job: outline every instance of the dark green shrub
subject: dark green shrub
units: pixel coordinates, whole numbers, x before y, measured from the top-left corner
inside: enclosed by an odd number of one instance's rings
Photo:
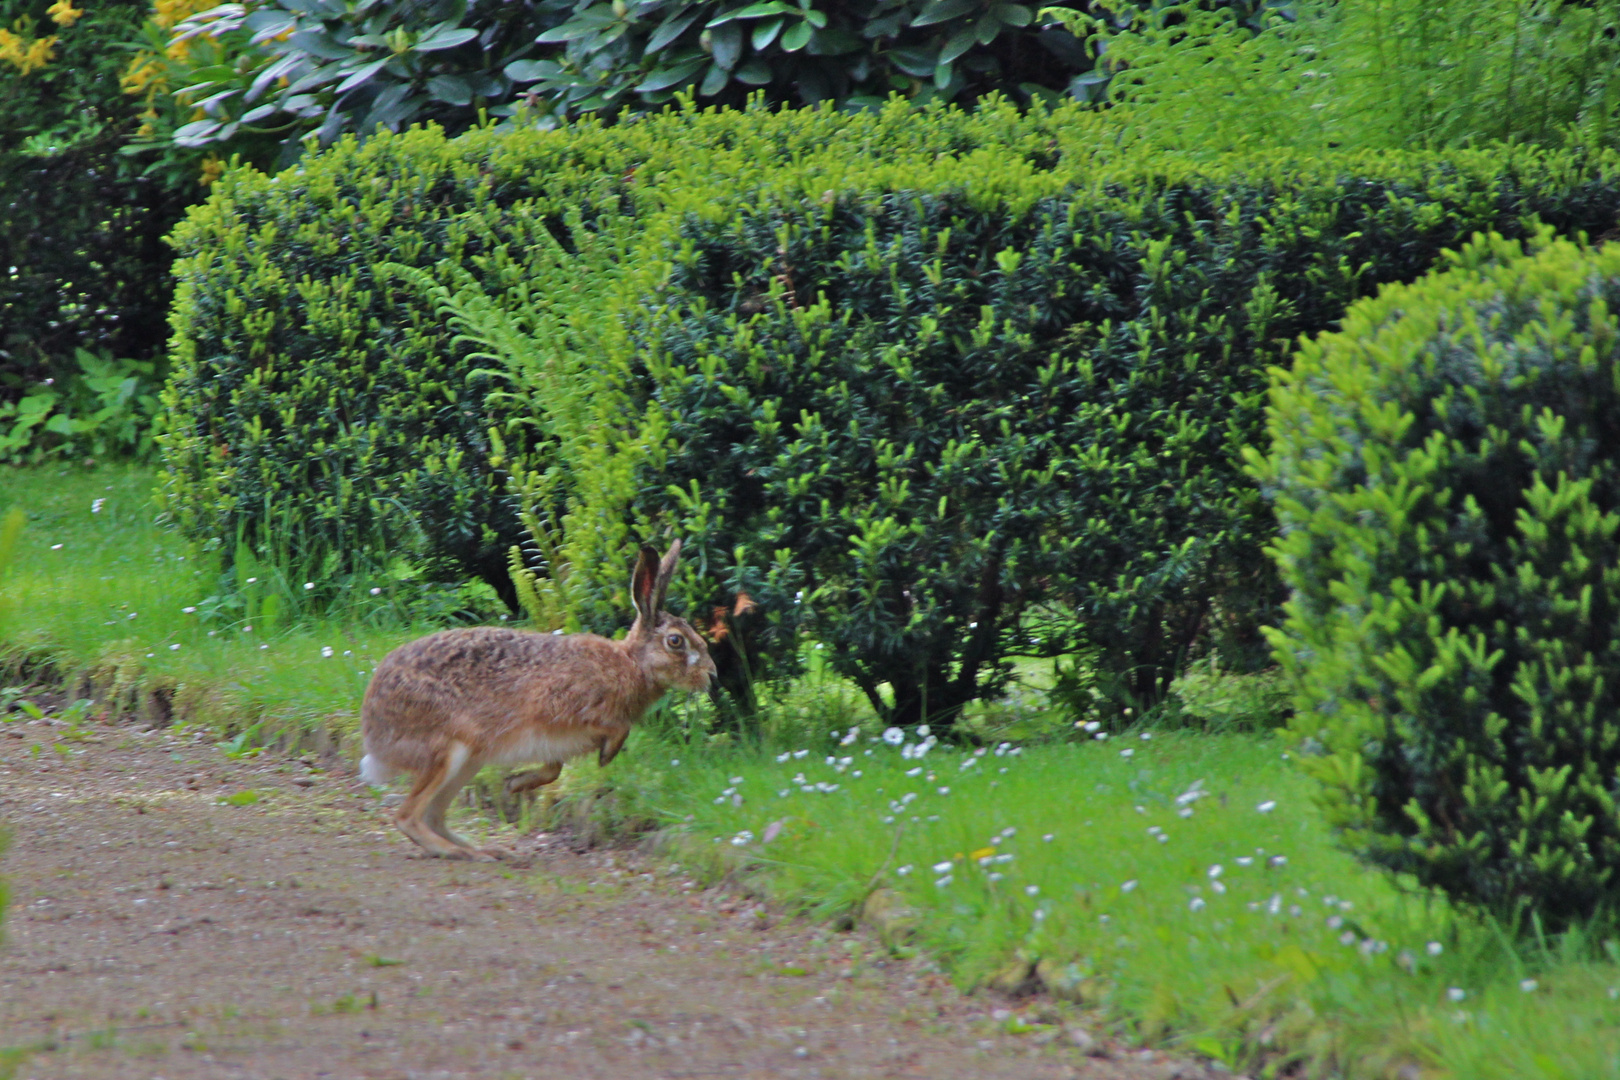
[[[373,565],[399,557],[440,579],[477,574],[515,601],[508,574],[509,550],[523,532],[493,457],[544,468],[547,457],[532,445],[551,438],[535,420],[557,406],[556,395],[512,384],[468,351],[422,290],[376,268],[391,263],[439,273],[448,281],[462,271],[498,294],[531,297],[556,315],[547,344],[563,344],[576,323],[601,333],[604,310],[583,303],[622,260],[617,252],[641,241],[646,219],[670,192],[707,192],[717,176],[752,185],[779,162],[823,150],[839,163],[886,154],[926,159],[995,140],[1046,149],[1054,140],[1051,119],[1023,118],[1006,107],[973,116],[948,110],[920,119],[899,105],[880,114],[852,118],[826,112],[673,114],[609,128],[587,123],[561,132],[476,130],[454,141],[426,129],[342,144],[272,178],[244,168],[229,172],[176,232],[178,289],[165,456],[170,511],[191,534],[231,555],[240,539],[262,559],[281,549],[302,551],[313,576],[336,579],[362,561]]]
[[[1045,169],[993,146],[952,161],[847,167],[833,188],[813,160],[712,214],[697,195],[626,313],[630,337],[600,345],[623,364],[603,390],[621,440],[572,467],[577,501],[567,523],[568,559],[589,618],[609,618],[618,581],[597,575],[633,538],[668,529],[687,540],[683,587],[699,611],[723,610],[730,640],[751,644],[755,672],[796,655],[795,635],[806,626],[894,722],[947,721],[965,703],[1002,687],[1012,658],[1084,655],[1065,686],[1087,708],[1096,692],[1110,718],[1156,704],[1187,660],[1214,649],[1238,672],[1262,664],[1261,631],[1282,595],[1262,547],[1275,534],[1269,509],[1242,470],[1241,451],[1261,438],[1266,368],[1296,336],[1334,326],[1348,304],[1385,282],[1413,279],[1475,227],[1520,231],[1535,213],[1567,230],[1607,228],[1620,204],[1611,182],[1615,165],[1518,153],[1258,158],[1204,164],[1128,154],[1113,162],[1072,145]],[[738,624],[736,597],[758,605]]]
[[[117,152],[134,127],[134,104],[120,91],[118,74],[126,60],[117,43],[133,36],[148,10],[146,3],[116,2],[87,5],[76,19],[55,8],[66,25],[53,22],[51,0],[0,1],[0,24],[23,41],[55,39],[48,63],[26,71],[0,58],[0,401],[16,401],[51,377],[63,383],[77,370],[76,349],[147,361],[159,356],[167,333],[165,314],[172,292],[166,272],[172,255],[161,239],[183,212],[183,197],[152,181],[129,175]]]
[[[1620,245],[1592,251],[1545,238],[1537,254],[1521,258],[1519,243],[1493,236],[1465,246],[1452,268],[1351,307],[1341,331],[1304,343],[1291,369],[1276,371],[1267,421],[1273,448],[1255,468],[1275,500],[1282,533],[1274,552],[1293,595],[1274,647],[1294,686],[1304,767],[1324,782],[1323,802],[1346,844],[1362,856],[1466,901],[1512,916],[1526,904],[1554,927],[1613,905],[1620,865],[1620,726]]]
[[[327,0],[259,2],[206,8],[168,30],[152,29],[142,60],[149,68],[144,81],[159,83],[164,93],[153,97],[152,124],[137,145],[143,152],[170,154],[189,148],[243,156],[262,165],[283,167],[297,158],[310,135],[325,147],[347,132],[367,136],[379,125],[396,132],[416,123],[436,123],[457,135],[487,116],[510,116],[516,107],[514,83],[505,68],[540,51],[535,37],[568,18],[569,0],[441,0],[356,4]]]
[[[649,0],[633,5],[603,0],[579,4],[569,19],[540,38],[565,45],[554,54],[507,69],[560,115],[654,106],[672,100],[677,92],[694,93],[704,103],[739,105],[752,93],[774,103],[879,106],[895,92],[921,103],[932,100],[970,102],[992,91],[1025,99],[1038,95],[1054,100],[1092,67],[1092,58],[1080,40],[1061,27],[1038,25],[1035,5],[1012,2],[982,4],[966,0],[887,0],[850,4],[670,0]]]

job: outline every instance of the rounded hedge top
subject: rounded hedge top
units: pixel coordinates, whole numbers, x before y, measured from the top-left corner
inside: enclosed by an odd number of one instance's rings
[[[1293,596],[1272,645],[1294,685],[1305,767],[1324,782],[1324,804],[1344,840],[1363,856],[1472,903],[1509,915],[1528,906],[1553,926],[1593,913],[1613,895],[1620,858],[1620,722],[1620,324],[1620,244],[1594,250],[1544,237],[1533,255],[1501,237],[1480,237],[1450,258],[1451,268],[1353,305],[1339,332],[1304,343],[1291,370],[1274,371],[1269,416],[1271,456],[1250,455],[1253,470],[1275,499],[1282,535],[1272,550]]]

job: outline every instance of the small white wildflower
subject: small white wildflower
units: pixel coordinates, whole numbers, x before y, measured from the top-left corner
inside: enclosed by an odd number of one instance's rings
[[[1152,739],[1152,733],[1148,732],[1142,732],[1139,737],[1143,741],[1148,741]]]
[[[775,760],[779,763],[784,763],[789,760],[791,756],[789,752],[784,752],[778,755],[777,755]]]
[[[947,786],[942,786],[937,789],[940,796],[949,796],[951,789]]]
[[[1286,856],[1282,855],[1274,855],[1268,861],[1268,865],[1272,867],[1280,867],[1286,865],[1288,861]]]
[[[174,643],[169,646],[171,651],[178,651],[182,646],[178,643]]]
[[[937,887],[942,888],[947,886],[953,882],[953,877],[949,873],[935,880],[934,884]]]
[[[182,613],[187,614],[191,614],[196,612],[197,608],[194,606],[189,606],[182,608]]]
[[[1207,906],[1206,901],[1201,897],[1194,897],[1189,902],[1189,910],[1196,912],[1201,910]]]
[[[1005,875],[999,872],[991,872],[987,874],[987,880],[991,882],[998,882],[1004,879]]]
[[[249,577],[245,580],[247,584],[252,584],[257,582],[257,577]]]
[[[1326,925],[1331,930],[1337,930],[1342,926],[1344,921],[1341,915],[1333,915],[1326,918]]]
[[[308,591],[313,590],[314,586],[314,582],[306,582],[303,586],[304,590]]]
[[[923,772],[923,767],[918,766],[906,771],[904,775],[908,777],[915,777],[919,775]]]
[[[740,776],[734,776],[729,778],[729,783],[734,786],[740,785],[744,782],[744,778]]]
[[[905,734],[903,730],[897,727],[890,727],[883,732],[881,738],[890,745],[899,746],[905,739]]]
[[[1439,956],[1443,951],[1443,947],[1441,943],[1437,941],[1432,941],[1427,943],[1426,950],[1430,956]]]
[[[241,633],[252,633],[254,628],[250,625],[246,625],[241,628]]]
[[[1450,1000],[1454,1002],[1460,1002],[1466,998],[1466,992],[1463,988],[1453,987],[1448,989],[1447,993]]]
[[[1101,727],[1100,721],[1093,720],[1083,724],[1083,730],[1090,732],[1097,732]]]
[[[1211,883],[1211,887],[1214,892],[1218,894],[1224,894],[1227,890],[1227,888],[1223,882],[1216,880]]]
[[[1240,866],[1245,867],[1252,865],[1253,861],[1253,857],[1249,856],[1240,856],[1235,858],[1235,863]]]
[[[783,789],[779,789],[777,793],[779,798],[786,798],[790,793],[790,789],[785,788]]]
[[[382,592],[381,587],[372,587],[370,590],[370,595],[375,596],[379,596]]]
[[[1042,840],[1049,843],[1053,841],[1056,834],[1048,833],[1042,836]]]
[[[330,646],[323,646],[321,650],[321,655],[325,658],[330,658],[335,654],[335,650]]]
[[[925,738],[929,736],[931,732],[931,727],[925,724],[920,726],[916,729],[916,733],[919,738]]]
[[[672,758],[670,762],[670,767],[678,767],[680,763],[680,759],[676,758]]]
[[[1130,892],[1136,889],[1138,885],[1138,879],[1131,879],[1124,882],[1121,886],[1121,892]]]
[[[1168,834],[1162,832],[1157,836],[1157,840],[1161,843],[1167,843],[1169,839]]]
[[[860,778],[863,776],[863,772],[860,770],[853,770],[851,773],[852,778]]]
[[[1208,871],[1208,877],[1213,878],[1211,879],[1220,877],[1223,872],[1224,867],[1220,864],[1212,864]]]
[[[1120,757],[1128,759],[1134,756],[1134,749],[1126,748],[1120,751]]]
[[[1353,931],[1347,930],[1340,935],[1338,940],[1342,945],[1349,946],[1355,944],[1356,940],[1356,936]]]
[[[1302,915],[1303,911],[1302,907],[1297,904],[1289,906],[1289,914],[1293,917],[1299,917]]]
[[[1093,736],[1096,741],[1106,741],[1109,736],[1109,733],[1100,731]]]
[[[1520,991],[1528,993],[1538,990],[1539,983],[1536,979],[1528,978],[1520,981],[1519,985]]]
[[[51,545],[50,551],[51,550],[53,551],[60,550],[65,546],[61,543]]]
[[[1177,812],[1179,817],[1184,819],[1192,817],[1195,811],[1192,806],[1186,806],[1181,808]]]
[[[808,749],[803,749],[792,752],[792,757],[795,759],[802,759],[810,754]]]
[[[94,499],[91,506],[91,514],[99,514],[106,500],[104,497]]]
[[[937,874],[943,874],[949,872],[953,866],[953,860],[946,860],[936,864],[932,868],[933,872]]]
[[[897,868],[896,873],[899,876],[906,876],[912,873],[914,868],[910,863]]]
[[[1263,813],[1270,813],[1276,806],[1275,800],[1266,800],[1257,805],[1257,811]]]
[[[1039,894],[1040,890],[1038,885],[1031,884],[1025,887],[1026,895],[1033,897]]]

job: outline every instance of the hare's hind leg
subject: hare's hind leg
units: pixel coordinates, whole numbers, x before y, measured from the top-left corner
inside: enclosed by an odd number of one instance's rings
[[[422,816],[424,824],[437,835],[457,847],[461,853],[455,857],[485,860],[509,857],[513,853],[499,846],[479,847],[450,830],[446,821],[446,816],[456,794],[476,776],[483,763],[476,760],[468,760],[464,757],[459,772],[449,779],[431,799]]]
[[[480,854],[472,845],[448,832],[443,819],[451,800],[477,771],[477,764],[470,761],[469,749],[461,743],[451,742],[448,754],[433,767],[419,775],[414,786],[395,816],[396,826],[429,854],[452,858],[479,858]]]

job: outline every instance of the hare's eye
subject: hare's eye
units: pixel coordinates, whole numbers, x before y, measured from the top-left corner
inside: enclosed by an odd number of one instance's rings
[[[683,650],[685,643],[684,638],[679,634],[670,634],[666,639],[666,643],[671,650]]]

